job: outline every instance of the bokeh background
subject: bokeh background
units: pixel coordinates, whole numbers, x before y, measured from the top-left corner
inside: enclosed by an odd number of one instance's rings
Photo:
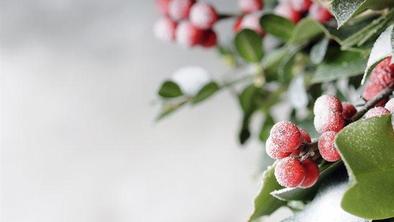
[[[160,42],[153,37],[152,25],[159,15],[154,6],[154,1],[117,0],[0,0],[0,22],[1,150],[1,222],[160,222],[229,222],[246,221],[253,207],[253,199],[259,188],[261,145],[253,142],[241,149],[235,138],[241,116],[235,101],[228,93],[223,92],[199,106],[185,109],[159,124],[154,122],[157,111],[155,94],[160,82],[180,67],[188,65],[199,65],[218,77],[228,70],[213,51],[187,50]],[[221,9],[231,11],[236,5],[236,1],[217,0],[212,2]],[[280,213],[265,221],[278,221]]]

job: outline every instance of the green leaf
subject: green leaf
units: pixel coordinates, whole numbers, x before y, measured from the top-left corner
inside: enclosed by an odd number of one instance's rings
[[[366,80],[366,79],[369,74],[377,64],[385,58],[391,55],[394,55],[394,25],[391,25],[382,33],[381,34],[376,41],[371,51],[368,61],[367,66],[365,70],[362,82],[362,85]]]
[[[394,217],[394,197],[393,193],[394,185],[394,131],[391,122],[390,114],[382,117],[377,117],[358,121],[347,126],[336,136],[336,146],[340,152],[350,177],[350,186],[343,196],[341,204],[343,209],[354,215],[369,219],[382,219]]]
[[[266,113],[264,121],[260,130],[259,139],[264,142],[267,140],[270,134],[270,131],[272,127],[275,123],[274,119],[272,117],[269,113]]]
[[[270,193],[274,190],[281,188],[281,187],[276,180],[276,179],[274,175],[274,166],[269,166],[263,175],[262,183],[262,187],[259,193],[254,202],[254,210],[249,220],[250,221],[252,221],[262,216],[269,215],[279,208],[280,207],[286,204],[286,202],[277,199],[270,195]]]
[[[365,68],[366,60],[363,55],[357,52],[346,51],[342,51],[334,55],[330,55],[328,59],[320,65],[318,66],[316,71],[312,79],[312,83],[326,82],[343,78],[347,78],[353,76],[362,74]]]
[[[262,42],[262,38],[255,32],[251,30],[247,29],[244,29],[236,35],[234,42],[236,48],[239,54],[246,62],[255,63],[260,62],[263,56]]]
[[[161,110],[159,114],[156,118],[156,121],[160,121],[161,120],[173,113],[186,104],[187,104],[187,100],[180,100],[182,101],[170,102],[165,102],[162,106]]]
[[[182,95],[184,95],[183,94],[179,86],[175,83],[171,81],[165,81],[161,86],[158,93],[161,97],[166,98],[173,98],[178,97]]]
[[[323,61],[326,54],[329,43],[329,39],[328,38],[324,38],[321,40],[312,47],[310,54],[310,58],[313,64],[319,64]]]
[[[300,44],[305,42],[318,36],[323,34],[327,34],[328,32],[325,28],[325,27],[315,20],[310,18],[305,18],[300,21],[295,28],[289,41],[289,43],[294,44]]]
[[[210,82],[201,88],[199,92],[192,98],[191,102],[192,104],[196,104],[203,101],[213,95],[220,89],[219,85],[215,82]]]
[[[279,38],[285,41],[289,40],[295,27],[294,23],[293,23],[289,20],[283,17],[273,14],[266,14],[261,17],[260,22],[261,25],[264,31],[273,35],[274,36]]]
[[[333,0],[331,6],[331,10],[336,19],[338,23],[338,27],[340,27],[346,23],[349,19],[358,14],[368,9],[379,9],[387,7],[393,5],[393,1],[391,0],[337,0]]]

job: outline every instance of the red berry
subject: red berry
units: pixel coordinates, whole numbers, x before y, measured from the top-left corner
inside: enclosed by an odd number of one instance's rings
[[[333,17],[331,13],[325,8],[317,3],[313,3],[309,9],[309,16],[314,19],[320,22],[321,23],[325,23],[331,20],[332,16]]]
[[[168,12],[169,16],[175,20],[180,20],[188,18],[190,11],[190,10],[192,6],[195,2],[194,0],[171,0],[168,7]]]
[[[392,98],[385,104],[385,108],[391,112],[392,113],[394,113],[394,98]]]
[[[365,114],[364,118],[369,119],[367,118],[378,117],[385,115],[390,114],[390,111],[387,109],[383,107],[375,107],[371,109]]]
[[[279,160],[276,165],[274,174],[279,184],[285,187],[296,187],[300,185],[303,181],[305,177],[305,173],[304,168],[299,160],[295,158],[291,157],[286,157],[286,158]]]
[[[217,44],[217,37],[216,33],[212,30],[205,30],[204,32],[204,36],[202,41],[201,44],[203,47],[208,48],[215,47]]]
[[[271,157],[273,159],[282,159],[289,156],[292,153],[288,152],[283,152],[280,147],[280,146],[272,142],[271,138],[269,137],[266,142],[266,147],[265,145],[267,155]]]
[[[194,26],[189,22],[188,21],[184,21],[179,24],[176,30],[176,40],[179,45],[186,47],[191,47],[196,45],[202,43],[204,31]]]
[[[289,0],[288,2],[294,10],[301,12],[305,12],[308,11],[312,3],[312,1],[310,0]]]
[[[387,57],[387,58],[380,62],[373,70],[365,86],[363,93],[363,98],[368,101],[374,98],[379,92],[388,87],[393,87],[394,85],[394,66],[391,62],[391,57]],[[379,105],[387,101],[383,100],[382,100]]]
[[[156,5],[162,15],[168,15],[169,9],[169,4],[171,0],[156,0]]]
[[[258,33],[258,34],[263,35],[263,31],[260,25],[260,14],[250,14],[243,17],[241,22],[240,25],[240,29],[250,29]]]
[[[302,143],[311,143],[311,138],[308,132],[303,129],[299,127],[298,128],[301,134],[302,139]]]
[[[357,112],[356,108],[350,103],[346,102],[342,102],[343,111],[342,112],[343,116],[346,120],[350,120]]]
[[[332,112],[342,112],[342,110],[343,110],[341,101],[336,97],[331,95],[323,95],[318,98],[315,100],[313,111],[315,115],[317,115],[328,110]]]
[[[241,29],[241,24],[243,17],[244,16],[239,16],[241,17],[237,17],[233,25],[233,31],[235,32],[239,32]]]
[[[157,38],[163,41],[165,41],[169,42],[174,40],[175,38],[175,32],[177,24],[169,18],[163,17],[156,22],[154,26],[154,33]]]
[[[307,159],[303,161],[302,164],[304,168],[305,174],[305,178],[299,187],[304,188],[309,188],[313,186],[318,180],[319,176],[319,169],[317,165],[314,161],[310,159]]]
[[[293,152],[297,150],[301,144],[302,142],[301,134],[297,126],[294,124],[290,122],[286,121],[282,121],[277,123],[271,128],[270,135],[272,142],[276,144],[280,147],[280,151],[283,152]]]
[[[192,6],[190,13],[190,20],[193,25],[202,29],[210,29],[215,24],[218,19],[218,15],[214,7],[213,6],[206,3],[197,3]]]
[[[295,23],[297,23],[301,18],[301,13],[292,8],[290,4],[286,2],[282,2],[278,4],[274,10],[276,14],[281,16],[287,18]]]
[[[325,112],[318,114],[315,115],[314,120],[314,125],[317,132],[321,133],[329,131],[333,131],[338,132],[345,127],[345,120],[341,112],[333,112],[326,110]]]
[[[335,141],[336,132],[332,131],[327,131],[329,132],[324,132],[320,137],[318,141],[318,148],[321,155],[323,159],[329,162],[334,162],[340,159],[341,158],[336,148],[334,143]]]
[[[263,6],[263,0],[239,0],[239,5],[243,13],[251,13],[262,10]]]

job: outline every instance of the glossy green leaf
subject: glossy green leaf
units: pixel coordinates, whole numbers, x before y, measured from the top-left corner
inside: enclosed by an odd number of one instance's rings
[[[279,200],[269,194],[274,190],[282,188],[281,187],[276,180],[275,176],[274,175],[274,166],[269,166],[265,172],[264,171],[262,182],[262,186],[260,191],[254,202],[254,210],[249,220],[249,221],[253,221],[258,218],[262,216],[269,215],[275,211],[280,207],[286,204],[286,202]]]
[[[353,76],[362,74],[365,68],[366,60],[363,55],[357,52],[343,51],[331,56],[328,59],[318,66],[316,71],[312,79],[312,83],[326,82],[343,78],[347,78]]]
[[[382,33],[376,41],[371,51],[368,61],[367,66],[365,70],[362,82],[363,83],[365,82],[367,77],[369,74],[378,63],[388,56],[393,55],[394,55],[394,25],[391,25]]]
[[[350,179],[350,186],[343,196],[341,205],[344,210],[354,215],[369,219],[382,219],[394,217],[394,143],[394,132],[390,114],[382,117],[377,117],[358,121],[347,126],[336,136],[336,145],[341,154],[343,160],[349,173]]]
[[[311,62],[315,64],[319,64],[323,61],[326,54],[329,43],[329,39],[328,38],[324,38],[321,40],[313,46],[311,50],[310,55]]]
[[[203,101],[213,95],[220,89],[219,85],[215,82],[210,82],[201,88],[199,92],[192,98],[191,102],[192,104],[196,104]]]
[[[239,54],[246,62],[255,63],[260,62],[263,56],[262,41],[262,39],[260,35],[253,31],[248,29],[244,29],[235,36],[234,44]]]
[[[299,22],[292,33],[292,35],[289,41],[289,43],[294,44],[299,44],[303,43],[320,35],[327,33],[327,31],[324,26],[323,27],[320,23],[313,19],[309,18],[305,18]]]
[[[166,98],[173,98],[178,97],[182,95],[184,95],[183,94],[179,86],[175,83],[171,81],[165,81],[161,86],[158,93],[161,97]]]
[[[273,14],[266,14],[261,17],[260,22],[261,25],[264,31],[273,35],[274,36],[279,38],[285,41],[289,40],[295,27],[294,23],[289,20],[286,18]]]

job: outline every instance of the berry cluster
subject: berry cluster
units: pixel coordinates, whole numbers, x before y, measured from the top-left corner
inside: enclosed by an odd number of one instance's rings
[[[215,8],[210,4],[202,2],[197,2],[194,0],[157,0],[156,3],[163,17],[157,21],[154,27],[154,33],[158,39],[169,42],[175,41],[180,45],[187,47],[193,47],[198,45],[207,48],[216,46],[217,40],[217,35],[212,29],[215,23],[219,20],[219,16]]]
[[[317,164],[313,159],[309,158],[304,159],[302,156],[304,154],[302,149],[305,144],[311,143],[311,137],[306,131],[298,127],[293,123],[285,121],[282,121],[275,124],[271,130],[266,145],[266,151],[269,156],[274,159],[277,159],[278,161],[275,167],[275,175],[278,181],[282,186],[289,187],[296,187],[307,188],[313,186],[317,181],[319,177],[319,170]]]
[[[279,15],[283,16],[296,23],[304,16],[308,16],[320,22],[321,23],[325,23],[331,20],[332,16],[333,17],[329,11],[316,2],[314,2],[311,0],[280,0],[274,11]]]

